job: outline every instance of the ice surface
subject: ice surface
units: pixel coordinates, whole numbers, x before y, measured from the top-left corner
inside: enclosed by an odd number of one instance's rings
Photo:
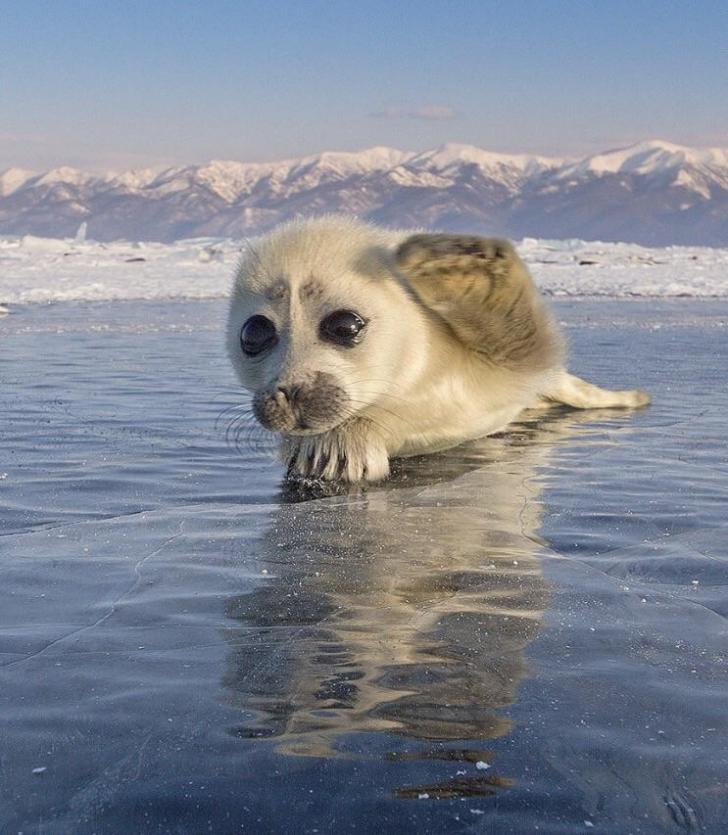
[[[105,244],[87,240],[63,240],[27,236],[20,238],[0,238],[0,305],[77,300],[195,299],[222,298],[228,293],[232,275],[246,242],[212,238],[181,241],[174,244],[118,242]],[[518,249],[544,292],[556,296],[585,297],[728,297],[728,249],[689,247],[647,248],[632,244],[524,239]]]
[[[0,831],[66,835],[127,832],[291,832],[371,832],[471,832],[473,826],[500,833],[593,831],[648,833],[720,832],[727,807],[728,577],[728,457],[725,438],[728,302],[672,301],[556,301],[556,314],[567,327],[577,372],[605,385],[646,387],[655,404],[637,413],[558,413],[516,426],[510,433],[400,465],[390,483],[361,492],[308,496],[286,493],[264,439],[253,435],[241,454],[224,443],[224,429],[241,400],[222,349],[223,302],[195,302],[31,305],[17,308],[0,326],[0,612]]]

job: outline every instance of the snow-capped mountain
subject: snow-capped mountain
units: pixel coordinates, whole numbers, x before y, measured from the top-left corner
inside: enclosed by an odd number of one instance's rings
[[[380,146],[357,152],[328,152],[302,158],[266,163],[223,161],[164,169],[146,169],[99,176],[63,167],[42,174],[11,168],[0,175],[0,233],[69,237],[86,221],[88,237],[99,240],[126,239],[167,241],[196,236],[245,236],[261,233],[283,220],[335,211],[351,213],[392,226],[413,226],[521,237],[571,238],[631,241],[651,245],[728,245],[728,149],[691,149],[655,139],[576,160],[493,153],[470,145],[449,144],[419,154]]]

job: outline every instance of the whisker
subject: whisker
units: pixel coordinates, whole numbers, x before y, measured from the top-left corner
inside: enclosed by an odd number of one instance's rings
[[[250,404],[234,404],[222,410],[215,419],[214,427],[216,431],[218,430],[221,422],[229,415],[233,413],[245,411],[249,411],[251,407]]]
[[[377,403],[371,404],[351,398],[350,402],[355,405],[359,406],[361,410],[366,409],[370,409],[382,412],[392,417],[408,426],[412,431],[417,431],[417,427],[410,421],[399,414]],[[370,413],[366,416],[362,415],[360,411],[355,411],[352,416],[358,416],[363,419],[365,417],[373,423],[383,429],[385,428],[382,424],[377,422]]]
[[[218,418],[217,425],[225,414],[233,413],[227,424],[224,435],[226,444],[240,455],[251,452],[268,457],[277,457],[274,452],[278,445],[279,441],[278,435],[267,430],[257,421],[248,404],[239,404],[225,410]]]

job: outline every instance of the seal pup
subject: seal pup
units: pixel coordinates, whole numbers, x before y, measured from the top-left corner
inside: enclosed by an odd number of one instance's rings
[[[376,481],[388,476],[390,458],[434,452],[502,430],[525,409],[554,402],[578,408],[630,408],[648,404],[649,397],[641,391],[607,391],[566,372],[564,342],[555,323],[513,246],[504,240],[465,235],[429,234],[384,230],[351,218],[334,215],[286,223],[249,248],[237,269],[230,301],[227,330],[227,350],[243,387],[253,394],[253,413],[263,427],[280,435],[280,449],[290,477],[315,480]]]

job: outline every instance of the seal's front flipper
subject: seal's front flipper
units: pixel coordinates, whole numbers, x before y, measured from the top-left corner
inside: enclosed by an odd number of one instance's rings
[[[430,234],[416,234],[407,238],[398,248],[395,255],[396,266],[407,278],[425,305],[444,313],[460,308],[462,313],[487,304],[492,308],[500,306],[513,295],[514,285],[523,284],[527,276],[519,275],[520,261],[509,241],[465,235]]]
[[[578,409],[605,408],[636,408],[650,404],[650,398],[648,394],[640,390],[622,390],[614,391],[601,388],[585,381],[578,377],[567,372],[563,371],[547,391],[543,392],[543,397],[552,402],[563,404]]]
[[[389,459],[383,439],[374,432],[366,421],[354,420],[321,434],[286,438],[281,451],[288,461],[287,478],[292,480],[315,481],[338,481],[346,483],[353,483],[384,480],[389,474]]]
[[[563,354],[561,339],[525,267],[509,241],[468,235],[416,234],[405,239],[395,251],[395,266],[407,281],[422,304],[444,320],[461,342],[495,365],[513,370],[532,372],[560,366]]]

